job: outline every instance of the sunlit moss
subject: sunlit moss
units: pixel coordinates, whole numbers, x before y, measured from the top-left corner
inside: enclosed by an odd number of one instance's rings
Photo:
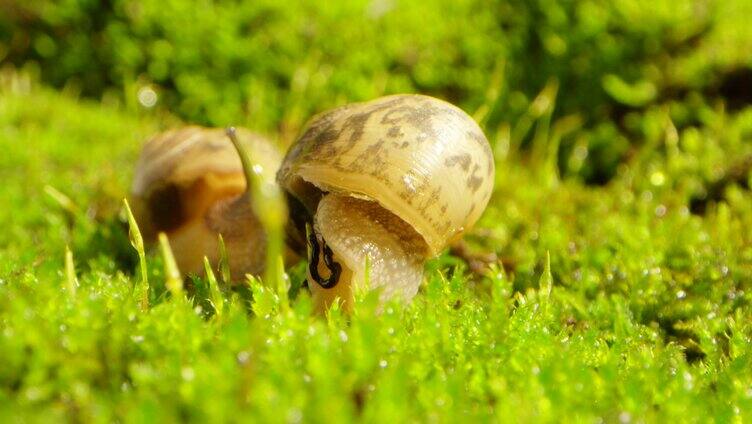
[[[516,63],[494,64],[496,86],[478,88],[471,68],[488,65],[492,51],[479,51],[487,40],[462,32],[470,67],[451,68],[453,50],[437,50],[421,70],[406,51],[402,63],[385,65],[378,51],[354,52],[344,41],[332,40],[326,52],[307,50],[303,64],[273,63],[291,82],[290,98],[278,105],[281,87],[268,87],[263,79],[238,82],[260,90],[247,106],[251,115],[269,105],[255,128],[278,126],[291,138],[309,113],[338,102],[376,95],[383,89],[445,90],[447,80],[469,93],[461,105],[480,119],[498,154],[496,188],[487,212],[467,238],[470,250],[498,259],[485,275],[472,274],[462,259],[445,254],[427,264],[426,281],[411,306],[389,304],[378,315],[375,295],[362,296],[352,316],[334,307],[326,318],[314,316],[301,265],[288,269],[291,289],[267,286],[255,278],[236,290],[222,285],[225,275],[187,279],[184,291],[165,287],[170,268],[158,251],[144,256],[122,206],[137,153],[148,135],[179,122],[159,103],[148,111],[108,101],[97,103],[46,89],[23,73],[0,73],[0,229],[0,421],[24,420],[131,421],[379,421],[383,422],[468,420],[625,422],[746,421],[752,420],[752,204],[749,190],[752,120],[749,107],[730,110],[697,94],[665,98],[626,93],[643,79],[663,88],[651,71],[631,77],[619,74],[610,100],[583,92],[573,99],[567,75],[593,63],[573,55],[570,69],[551,68],[558,78],[525,79],[524,93],[510,94],[506,72],[520,73]],[[687,18],[687,8],[659,8],[649,15],[637,0],[609,8],[579,2],[579,28],[597,39],[605,61],[631,57],[603,26],[626,17],[637,24],[629,32],[649,38],[662,30],[658,24]],[[183,77],[170,95],[183,116],[204,116],[210,122],[238,118],[232,86],[213,91],[225,76]],[[587,50],[563,30],[546,34],[546,48],[563,57]],[[387,3],[372,3],[366,19],[409,22],[421,14],[417,8],[391,17]],[[543,6],[545,29],[567,27],[568,8]],[[617,164],[603,185],[585,185],[603,157]],[[702,29],[681,25],[663,35],[679,43]],[[319,66],[344,49],[353,54],[343,69]],[[602,103],[627,102],[623,116],[600,115]],[[332,21],[361,12],[354,5],[330,10]],[[378,66],[416,67],[414,72],[379,75]],[[55,55],[55,40],[40,39],[41,53]],[[383,42],[398,50],[400,37],[388,31]],[[169,46],[155,42],[152,54],[169,56]],[[455,33],[447,29],[426,36],[435,42]],[[138,60],[139,48],[121,50],[124,59]],[[520,102],[519,114],[502,112],[515,98]],[[160,20],[162,10],[146,9],[143,18]],[[581,71],[597,85],[603,81],[590,68]],[[190,99],[191,89],[216,99]],[[152,77],[172,75],[156,65]],[[499,24],[480,14],[480,26]],[[165,14],[183,3],[170,1]]]

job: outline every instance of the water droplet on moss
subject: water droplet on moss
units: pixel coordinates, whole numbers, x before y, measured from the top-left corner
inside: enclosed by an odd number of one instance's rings
[[[662,186],[665,182],[666,178],[662,171],[656,171],[651,174],[650,179],[651,184],[655,185],[656,186]]]

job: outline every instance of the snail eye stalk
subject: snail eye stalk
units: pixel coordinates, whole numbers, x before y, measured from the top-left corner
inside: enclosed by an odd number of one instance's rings
[[[323,239],[320,244],[314,230],[313,232],[308,224],[306,227],[308,246],[308,258],[309,260],[308,269],[311,276],[322,288],[327,289],[333,288],[337,285],[342,269],[341,265],[333,260],[333,252]],[[329,277],[324,278],[319,274],[318,269],[319,258],[323,249],[324,263],[330,273]]]

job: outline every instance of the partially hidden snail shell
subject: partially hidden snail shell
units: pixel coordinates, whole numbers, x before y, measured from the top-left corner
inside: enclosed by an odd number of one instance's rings
[[[134,214],[146,240],[153,240],[159,231],[167,234],[179,268],[183,273],[201,274],[203,270],[203,257],[207,256],[213,265],[218,261],[218,234],[222,235],[226,244],[232,278],[242,279],[245,273],[258,274],[263,270],[265,253],[266,239],[258,219],[252,212],[246,188],[246,182],[239,156],[223,129],[190,126],[158,134],[146,143],[137,162],[131,192]],[[272,143],[264,137],[244,129],[238,129],[238,137],[249,152],[253,162],[260,168],[262,178],[272,181],[282,158]]]

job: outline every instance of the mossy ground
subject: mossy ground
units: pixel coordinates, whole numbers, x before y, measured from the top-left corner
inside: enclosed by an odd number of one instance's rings
[[[742,87],[749,69],[742,51],[752,38],[737,22],[748,2],[736,1],[723,13],[687,21],[683,13],[632,2],[609,20],[617,23],[623,14],[646,18],[645,26],[630,25],[634,51],[653,51],[642,58],[632,86],[613,74],[631,54],[618,55],[594,80],[603,97],[564,98],[576,94],[570,85],[569,67],[555,61],[558,42],[577,49],[577,34],[607,30],[580,25],[577,33],[546,33],[554,53],[544,57],[550,78],[525,83],[536,86],[534,93],[509,95],[506,73],[493,74],[507,82],[476,87],[473,76],[451,74],[440,56],[429,70],[406,70],[437,84],[398,79],[373,93],[369,77],[346,52],[328,54],[350,58],[328,79],[319,81],[314,98],[273,86],[274,77],[255,81],[288,101],[274,105],[257,126],[272,133],[279,128],[281,145],[289,144],[310,110],[399,89],[444,94],[446,81],[457,81],[459,104],[480,120],[494,147],[497,171],[494,194],[485,215],[467,238],[470,250],[497,258],[495,265],[479,273],[448,252],[427,264],[425,281],[412,305],[389,305],[377,315],[374,296],[361,298],[352,317],[333,309],[327,318],[315,317],[307,290],[301,288],[301,265],[289,269],[290,294],[255,283],[237,290],[221,289],[222,314],[215,313],[218,299],[204,279],[193,279],[185,295],[168,294],[162,258],[157,251],[147,257],[150,306],[142,308],[138,257],[130,242],[123,204],[139,149],[147,136],[181,122],[169,107],[141,108],[136,101],[110,93],[95,100],[79,97],[75,84],[52,90],[55,79],[35,71],[4,69],[0,76],[0,381],[0,421],[195,421],[346,422],[358,419],[374,422],[489,420],[511,421],[650,422],[743,422],[752,420],[752,211],[749,176],[752,151],[752,109],[744,93],[723,91],[728,80]],[[700,34],[690,47],[664,51],[652,32],[659,20],[670,41]],[[223,126],[242,114],[230,103],[228,115],[212,115],[204,121]],[[191,121],[215,104],[209,101],[181,115]],[[327,57],[313,55],[303,69],[316,69]],[[540,19],[542,31],[555,27],[555,14]],[[416,20],[419,13],[411,8],[395,22]],[[468,52],[476,51],[472,40],[456,36]],[[704,87],[699,76],[710,75],[718,82]],[[488,64],[480,52],[472,67]],[[519,113],[504,108],[519,99]],[[340,86],[352,76],[356,88]],[[441,30],[454,35],[454,23]],[[179,85],[170,95],[182,99]],[[73,254],[66,265],[66,246]],[[337,98],[325,95],[333,87]]]
[[[426,281],[412,306],[390,305],[381,316],[374,314],[372,299],[363,299],[357,313],[348,318],[335,311],[326,320],[311,315],[311,299],[300,290],[288,309],[274,291],[256,286],[253,295],[225,293],[225,313],[218,317],[197,288],[190,299],[154,296],[149,310],[141,310],[134,288],[139,280],[121,206],[134,160],[143,139],[164,124],[163,120],[71,98],[37,86],[4,87],[0,101],[0,127],[8,143],[4,143],[1,271],[0,408],[3,416],[47,418],[51,414],[84,420],[189,418],[197,421],[254,417],[272,421],[315,420],[457,418],[463,417],[603,421],[632,419],[731,420],[752,412],[752,317],[749,303],[752,260],[749,231],[752,215],[749,199],[739,188],[729,188],[727,199],[695,216],[671,187],[676,182],[666,162],[650,162],[654,170],[626,169],[608,186],[592,188],[575,181],[560,181],[545,163],[516,154],[498,155],[496,191],[483,220],[469,238],[474,249],[496,252],[507,264],[482,276],[469,273],[462,261],[447,254],[429,263]],[[64,261],[66,245],[72,249],[79,288],[69,291]],[[164,293],[160,256],[148,258],[154,293]],[[300,272],[293,270],[293,284],[300,283]]]

